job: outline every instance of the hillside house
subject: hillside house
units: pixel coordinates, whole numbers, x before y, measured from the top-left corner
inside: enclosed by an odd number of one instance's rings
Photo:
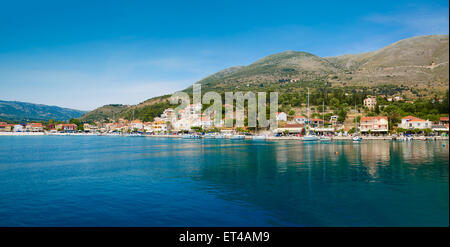
[[[376,133],[387,133],[388,131],[388,118],[385,116],[376,116],[372,117],[361,117],[360,122],[360,131],[363,133],[369,133],[367,132]]]
[[[432,127],[432,123],[428,120],[424,120],[413,116],[405,116],[407,117],[402,118],[401,122],[399,125],[400,128],[407,129],[423,129],[430,128]]]

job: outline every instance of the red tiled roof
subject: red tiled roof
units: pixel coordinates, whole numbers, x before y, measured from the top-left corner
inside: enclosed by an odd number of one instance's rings
[[[301,115],[297,115],[299,116],[295,116],[295,118],[307,118]]]
[[[283,127],[286,128],[302,128],[303,126],[304,125],[296,124],[287,124]]]
[[[385,116],[373,116],[371,117],[360,117],[362,118],[359,120],[364,121],[378,120],[383,119],[387,120],[388,118]]]
[[[419,119],[419,118],[412,116],[405,116],[407,117],[403,117],[402,120],[407,119],[412,119],[410,120],[415,119]]]
[[[413,119],[408,122],[426,122],[426,120],[421,119],[417,118],[415,119]]]
[[[440,121],[449,121],[449,117],[440,117]]]
[[[318,118],[314,118],[310,120],[313,121],[318,121],[322,122],[323,120]]]
[[[43,127],[42,123],[30,123],[31,127]]]

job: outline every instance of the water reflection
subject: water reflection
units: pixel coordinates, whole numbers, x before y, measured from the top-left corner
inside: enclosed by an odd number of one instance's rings
[[[358,144],[348,141],[334,141],[330,143],[305,143],[298,141],[255,142],[251,141],[84,137],[79,139],[72,137],[42,137],[0,139],[0,226],[15,225],[46,226],[63,225],[88,226],[101,224],[112,226],[295,226],[448,226],[449,212],[449,156],[448,142],[439,141],[425,142],[364,141]]]
[[[290,224],[299,225],[406,225],[418,223],[422,220],[419,215],[414,221],[404,210],[405,206],[410,209],[412,204],[416,205],[415,212],[420,212],[423,208],[431,206],[432,201],[448,207],[448,148],[443,147],[441,142],[425,143],[406,143],[382,141],[365,142],[358,144],[343,141],[332,144],[306,144],[299,142],[286,142],[245,145],[237,145],[232,148],[219,150],[220,156],[208,157],[208,153],[204,153],[205,162],[200,162],[201,167],[195,179],[206,182],[215,187],[214,195],[229,201],[245,201],[256,207],[263,209],[277,216],[277,224],[282,225]],[[427,219],[431,222],[448,223],[448,218]],[[428,203],[423,203],[420,192],[427,194]],[[428,185],[439,190],[430,193]],[[328,218],[321,215],[327,212],[331,214]],[[431,183],[423,187],[419,183]]]

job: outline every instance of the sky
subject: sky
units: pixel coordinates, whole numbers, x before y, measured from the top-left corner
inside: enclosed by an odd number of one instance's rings
[[[13,100],[59,106],[83,110],[91,110],[106,104],[136,104],[150,98],[184,89],[202,78],[229,67],[249,64],[265,56],[288,50],[305,51],[323,57],[364,52],[376,50],[399,40],[419,35],[448,34],[449,26],[449,2],[408,0],[388,1],[231,1],[97,1],[2,1],[0,11],[0,100]]]

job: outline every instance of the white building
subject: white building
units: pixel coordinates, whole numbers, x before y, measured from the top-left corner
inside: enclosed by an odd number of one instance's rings
[[[339,118],[339,116],[338,115],[334,115],[330,117],[330,122],[332,125],[336,124]]]
[[[364,99],[363,103],[365,107],[367,107],[369,109],[374,109],[377,103],[377,101],[375,97],[369,97],[365,99]]]
[[[287,119],[287,114],[283,112],[278,112],[276,115],[276,120],[279,121],[285,121],[286,123]]]
[[[22,125],[14,125],[13,130],[15,132],[23,132],[24,129]]]
[[[433,127],[431,121],[427,120],[425,120],[412,116],[407,116],[401,119],[402,122],[399,125],[400,128],[407,129],[425,129]]]
[[[131,122],[131,127],[132,129],[136,129],[140,130],[144,128],[144,125],[142,121],[138,120],[135,120]]]
[[[297,116],[295,116],[294,119],[296,123],[301,124],[305,124],[307,120],[307,118],[301,115]]]

